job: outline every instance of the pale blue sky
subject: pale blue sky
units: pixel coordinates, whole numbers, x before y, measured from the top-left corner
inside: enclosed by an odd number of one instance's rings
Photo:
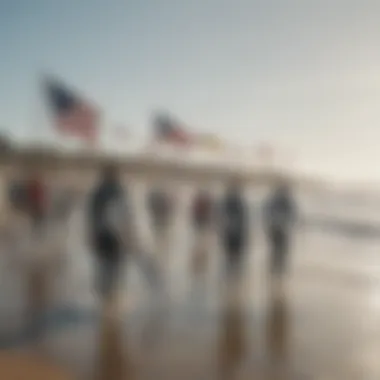
[[[320,0],[83,0],[0,0],[0,124],[20,137],[30,136],[30,129],[43,117],[38,98],[38,74],[45,72],[56,74],[102,107],[106,116],[106,125],[125,124],[141,137],[148,133],[150,111],[159,108],[167,108],[198,131],[217,132],[229,139],[247,144],[268,140],[293,151],[302,167],[341,177],[366,179],[374,176],[380,181],[380,171],[376,165],[380,157],[380,1]]]

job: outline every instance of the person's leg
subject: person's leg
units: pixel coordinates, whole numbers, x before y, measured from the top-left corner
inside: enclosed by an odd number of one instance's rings
[[[121,265],[120,261],[115,258],[111,258],[103,258],[98,261],[98,270],[97,285],[99,294],[101,299],[102,307],[103,312],[105,317],[114,317],[118,315],[119,295],[118,291],[119,289],[119,284],[121,269]]]
[[[96,287],[98,292],[102,298],[108,298],[115,288],[118,281],[118,268],[119,264],[118,260],[112,258],[98,257],[97,262],[98,267],[96,283]]]
[[[232,271],[234,260],[233,254],[228,240],[224,242],[224,245],[223,249],[225,258],[225,274],[228,278],[229,277]]]
[[[121,277],[122,269],[121,271],[122,264],[119,256],[113,260],[109,264],[109,276],[108,293],[108,297],[110,309],[111,316],[116,317],[120,315],[121,311],[121,299],[120,295],[121,285]]]
[[[208,235],[207,226],[203,225],[197,225],[195,233],[195,244],[193,252],[193,269],[196,273],[200,274],[201,273],[205,273],[208,263],[209,249],[208,244]]]
[[[273,237],[272,260],[272,291],[276,294],[282,295],[285,290],[283,281],[286,270],[287,264],[287,242],[286,235],[281,231],[277,231]]]
[[[243,268],[243,258],[244,260],[243,252],[243,248],[239,245],[236,249],[233,255],[234,257],[233,270],[236,277],[239,278],[242,276]]]
[[[164,237],[164,230],[163,221],[156,218],[154,224],[154,232],[153,230],[154,236],[155,250],[159,255],[163,255],[164,253],[164,243],[163,245]]]
[[[279,269],[278,271],[280,258],[279,254],[278,239],[277,231],[271,228],[268,232],[269,256],[269,274],[268,283],[271,294],[277,294],[279,289],[279,275],[278,277]]]
[[[243,235],[239,233],[234,233],[230,238],[229,247],[231,258],[231,266],[232,274],[239,276],[242,268],[243,255],[244,245],[244,237]]]
[[[165,220],[162,227],[162,234],[161,251],[165,254],[169,253],[170,249],[170,244],[172,228],[170,221],[171,220]]]
[[[278,231],[274,230],[272,230],[269,237],[271,250],[270,253],[270,271],[272,276],[278,276],[281,262],[281,252],[280,241]]]
[[[278,258],[279,256],[278,262],[279,260],[278,267],[278,271],[280,276],[284,276],[286,273],[288,265],[288,238],[285,232],[281,232],[281,233],[278,240]]]
[[[96,256],[95,259],[95,282],[94,286],[95,290],[99,297],[103,298],[104,297],[105,289],[105,275],[106,277],[105,270],[105,265],[104,260],[99,252]]]
[[[116,258],[117,249],[119,244],[118,240],[115,237],[108,233],[103,232],[98,234],[95,238],[94,244],[94,248],[97,268],[95,282],[96,280],[96,289],[99,294],[101,298],[106,298],[108,294],[112,285],[113,259]]]
[[[197,272],[201,247],[201,232],[199,227],[197,223],[193,223],[192,228],[193,228],[192,239],[192,243],[191,260],[190,262],[191,268],[193,272]]]
[[[200,255],[202,255],[204,259],[208,253],[210,246],[209,242],[210,238],[210,234],[208,226],[205,224],[204,223],[201,227],[200,236],[200,246],[199,251],[200,249]]]
[[[230,249],[227,253],[227,274],[230,278],[238,276],[240,267],[240,260],[241,260],[240,256],[240,252],[234,247],[230,247]]]

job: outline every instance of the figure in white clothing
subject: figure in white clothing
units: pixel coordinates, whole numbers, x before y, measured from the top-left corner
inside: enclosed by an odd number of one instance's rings
[[[51,297],[52,281],[56,272],[58,262],[64,253],[67,236],[67,214],[53,212],[43,220],[40,228],[36,229],[32,216],[28,213],[26,208],[16,208],[12,210],[12,215],[7,226],[8,230],[8,252],[17,270],[25,281],[27,296],[26,315],[30,317],[31,327],[36,332],[40,332],[40,317],[45,310]]]

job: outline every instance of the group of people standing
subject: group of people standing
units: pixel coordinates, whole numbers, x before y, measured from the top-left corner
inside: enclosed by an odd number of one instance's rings
[[[199,192],[195,197],[193,207],[193,224],[201,236],[212,226],[216,227],[220,242],[226,258],[227,268],[230,273],[239,273],[242,266],[252,232],[252,221],[249,202],[245,199],[243,186],[239,180],[235,180],[230,183],[224,196],[220,202],[216,202],[211,195],[205,191]],[[263,221],[268,244],[270,246],[271,270],[273,274],[280,275],[285,272],[291,236],[296,217],[296,205],[288,186],[281,182],[269,197],[263,211]]]
[[[152,255],[148,255],[146,244],[140,239],[133,201],[127,189],[123,187],[120,173],[115,166],[109,165],[102,169],[99,180],[89,194],[86,213],[87,240],[97,265],[96,276],[96,288],[103,300],[112,299],[121,277],[124,259],[129,256],[134,256],[142,265],[149,281],[155,286],[159,285],[161,279]],[[49,254],[48,250],[61,249],[67,236],[63,233],[67,226],[70,207],[66,201],[62,207],[52,206],[44,180],[36,173],[26,180],[12,182],[9,191],[9,199],[15,215],[19,216],[16,224],[21,225],[20,220],[26,221],[20,234],[24,239],[14,238],[18,250],[30,251],[31,241],[42,243],[35,245],[34,253],[28,252],[31,264],[28,269],[28,276],[34,298],[46,298],[47,280],[51,268],[46,265]],[[228,274],[239,274],[243,267],[251,231],[250,205],[245,197],[243,183],[235,177],[228,184],[224,195],[219,201],[208,189],[201,189],[193,196],[190,211],[190,223],[193,227],[195,247],[195,254],[201,261],[207,254],[211,231],[216,232],[224,255]],[[264,209],[264,220],[265,230],[270,249],[270,259],[272,272],[277,275],[283,274],[286,268],[292,229],[296,215],[296,207],[289,188],[281,183],[270,196]],[[158,186],[148,194],[146,205],[151,220],[155,238],[154,250],[159,252],[169,248],[167,244],[176,204],[171,194]],[[26,243],[20,248],[21,241]],[[49,240],[49,244],[44,243]]]
[[[113,289],[113,284],[117,279],[118,269],[124,253],[142,254],[145,248],[143,243],[138,241],[135,217],[129,194],[122,186],[120,178],[116,168],[110,166],[105,169],[90,198],[89,209],[90,241],[100,269],[99,274],[102,292],[105,294]],[[205,189],[199,190],[192,199],[190,221],[194,231],[195,254],[200,260],[208,254],[210,231],[216,231],[226,260],[227,274],[238,274],[244,265],[244,258],[247,251],[251,228],[250,205],[245,197],[243,183],[238,179],[234,179],[229,182],[225,193],[221,200],[217,200],[212,193]],[[264,220],[265,231],[270,250],[270,266],[273,274],[280,276],[285,272],[292,231],[296,217],[296,206],[289,187],[281,182],[269,197],[264,209]],[[168,248],[167,242],[173,221],[173,215],[175,208],[175,200],[172,194],[162,188],[156,187],[148,194],[146,206],[150,217],[155,239],[155,250],[159,252]]]

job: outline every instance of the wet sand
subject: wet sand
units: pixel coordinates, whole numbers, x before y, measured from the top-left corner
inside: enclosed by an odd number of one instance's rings
[[[69,259],[64,270],[57,273],[47,314],[44,320],[44,336],[36,349],[33,340],[24,333],[23,307],[26,301],[19,269],[9,266],[6,255],[2,256],[0,299],[0,342],[3,350],[41,350],[53,361],[83,379],[197,379],[320,380],[380,379],[380,258],[376,241],[356,241],[312,230],[298,231],[295,239],[291,267],[282,289],[278,290],[268,279],[265,241],[256,224],[242,282],[228,286],[223,279],[223,262],[221,253],[217,246],[210,246],[207,265],[194,273],[191,258],[192,237],[183,218],[179,218],[173,232],[171,248],[161,259],[165,280],[165,290],[151,289],[134,262],[127,263],[125,277],[121,291],[122,311],[118,316],[102,319],[92,287],[92,263],[79,235],[74,233],[69,245]]]

